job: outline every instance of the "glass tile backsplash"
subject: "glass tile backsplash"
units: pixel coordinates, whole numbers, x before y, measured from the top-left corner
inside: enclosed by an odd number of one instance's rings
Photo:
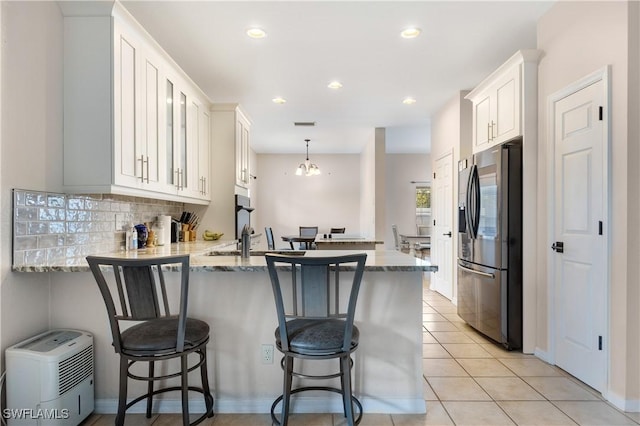
[[[83,264],[87,255],[119,250],[124,248],[125,232],[128,224],[153,223],[158,215],[170,215],[178,218],[184,209],[184,203],[114,195],[85,195],[63,194],[13,189],[13,266],[54,266]]]

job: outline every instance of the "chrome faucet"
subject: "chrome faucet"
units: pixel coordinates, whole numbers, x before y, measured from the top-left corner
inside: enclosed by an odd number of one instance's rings
[[[250,234],[250,228],[246,225],[245,225],[242,230],[241,237],[241,258],[249,258],[250,256],[251,239]]]

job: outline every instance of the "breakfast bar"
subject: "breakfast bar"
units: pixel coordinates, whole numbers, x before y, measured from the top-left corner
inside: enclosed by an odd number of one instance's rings
[[[265,363],[262,356],[262,345],[274,345],[274,332],[277,322],[270,281],[263,252],[255,251],[246,259],[238,255],[234,244],[221,242],[207,243],[198,241],[129,252],[111,253],[118,256],[137,257],[190,253],[189,315],[205,321],[211,326],[211,340],[207,347],[210,381],[216,402],[216,412],[251,413],[267,413],[275,397],[281,393],[282,380],[278,352],[273,363]],[[360,345],[354,356],[353,376],[355,393],[362,402],[365,413],[425,413],[422,373],[422,275],[438,269],[428,262],[393,250],[366,251],[368,256],[356,312],[356,323],[360,331]],[[92,332],[95,341],[96,411],[105,413],[114,412],[118,393],[118,358],[114,352],[101,296],[87,265],[48,267],[39,272],[51,271],[51,328],[76,328]],[[342,408],[340,397],[319,393],[299,398],[293,408],[295,412],[340,412]],[[159,409],[168,412],[180,412],[178,395],[170,395],[160,402]],[[173,293],[174,301],[178,298],[178,272],[167,272],[169,291]],[[323,249],[296,253],[302,256],[327,256]],[[204,409],[204,404],[194,396],[192,401],[194,413]],[[331,255],[347,254],[355,251],[332,251]],[[27,272],[37,269],[13,268]],[[130,383],[134,387],[142,384]]]

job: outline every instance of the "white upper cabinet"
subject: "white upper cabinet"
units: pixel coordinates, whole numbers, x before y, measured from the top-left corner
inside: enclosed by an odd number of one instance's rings
[[[159,161],[161,148],[165,144],[160,140],[159,111],[161,103],[160,80],[161,59],[132,31],[127,33],[126,28],[114,21],[114,73],[113,77],[114,95],[114,167],[114,184],[134,188],[156,191],[164,191],[168,188],[162,184]]]
[[[249,121],[242,111],[239,108],[236,113],[236,132],[235,139],[236,161],[236,185],[244,188],[248,188],[250,180],[250,125]]]
[[[212,156],[216,162],[216,183],[233,189],[232,193],[247,195],[251,176],[250,153],[251,121],[238,104],[214,104],[211,113],[212,128],[211,126]]]
[[[522,135],[522,107],[524,90],[523,85],[523,62],[537,61],[538,51],[519,51],[465,97],[473,102],[473,122],[472,126],[473,152],[478,152],[490,147]]]
[[[210,184],[209,173],[209,139],[210,115],[208,105],[194,95],[186,94],[184,99],[186,107],[184,111],[186,120],[186,128],[181,128],[180,142],[181,152],[179,163],[187,167],[179,172],[182,180],[181,189],[187,196],[206,199],[210,198],[208,185]],[[181,112],[183,107],[181,100]]]
[[[202,197],[206,198],[210,198],[211,189],[210,188],[211,183],[210,174],[210,151],[211,129],[211,114],[208,107],[204,107],[201,105],[198,111],[198,133],[199,137],[197,146],[198,150],[197,154],[198,162],[198,171],[196,175],[198,182],[198,190]]]
[[[209,132],[202,132],[201,127],[208,126],[210,103],[205,96],[189,78],[138,24],[117,1],[103,16],[75,16],[73,1],[63,7],[64,19],[64,184],[67,191],[78,193],[112,193],[204,204],[211,200],[204,182],[208,180],[208,160]]]

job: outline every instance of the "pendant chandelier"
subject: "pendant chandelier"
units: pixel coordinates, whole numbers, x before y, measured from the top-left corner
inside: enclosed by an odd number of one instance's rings
[[[308,146],[310,139],[305,139],[306,145],[306,158],[305,162],[299,165],[296,171],[296,175],[300,176],[302,175],[309,176],[320,175],[321,173],[319,167],[313,163],[310,162],[308,152]]]

